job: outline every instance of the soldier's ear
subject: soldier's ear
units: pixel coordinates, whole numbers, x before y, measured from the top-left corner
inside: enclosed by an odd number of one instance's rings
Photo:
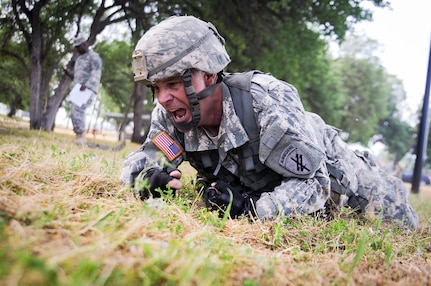
[[[217,74],[205,74],[204,76],[205,82],[207,86],[215,84],[217,79]]]

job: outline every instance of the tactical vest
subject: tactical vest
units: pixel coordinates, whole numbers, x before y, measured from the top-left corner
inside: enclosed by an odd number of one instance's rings
[[[239,176],[234,175],[230,171],[223,167],[219,161],[219,155],[218,150],[210,150],[194,152],[186,152],[186,160],[198,171],[198,175],[210,181],[223,180],[234,187],[239,187],[245,194],[258,196],[263,192],[271,191],[275,187],[281,184],[282,176],[260,162],[259,157],[259,148],[260,136],[258,127],[253,109],[250,89],[252,75],[258,71],[251,71],[246,73],[229,74],[224,77],[223,81],[229,89],[233,102],[236,113],[249,137],[249,142],[231,151],[238,155],[239,159]]]
[[[259,150],[260,136],[259,129],[253,109],[250,89],[252,75],[260,71],[251,71],[246,73],[229,74],[224,77],[223,81],[229,89],[236,113],[240,120],[249,137],[250,141],[243,145],[231,151],[239,155],[239,177],[233,174],[220,164],[218,150],[211,150],[192,152],[186,152],[186,160],[198,171],[198,175],[211,182],[218,180],[223,180],[234,187],[238,187],[247,195],[253,195],[258,196],[263,192],[270,191],[281,183],[284,177],[260,162],[259,157]],[[340,195],[346,195],[348,198],[348,203],[351,207],[364,209],[369,202],[353,194],[349,187],[349,182],[347,182],[343,172],[336,167],[331,160],[326,160],[327,169],[330,175],[331,183],[331,197],[338,205]]]

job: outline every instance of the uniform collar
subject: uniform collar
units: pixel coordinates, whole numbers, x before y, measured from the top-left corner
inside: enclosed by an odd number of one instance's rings
[[[241,146],[248,142],[249,138],[238,117],[235,112],[235,110],[229,89],[226,84],[222,83],[223,111],[219,132],[218,146],[216,146],[212,140],[208,138],[208,137],[203,129],[198,127],[184,133],[184,142],[186,151],[201,151],[211,149],[219,149],[219,151],[225,152]]]

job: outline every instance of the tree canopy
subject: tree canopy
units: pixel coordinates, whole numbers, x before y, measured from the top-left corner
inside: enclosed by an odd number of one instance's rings
[[[192,0],[184,1],[128,1],[124,0],[108,1],[71,0],[54,2],[44,0],[34,1],[10,0],[1,2],[0,36],[2,40],[0,69],[9,71],[8,75],[0,80],[1,100],[30,110],[30,128],[52,130],[55,114],[67,95],[71,80],[62,72],[63,65],[72,64],[77,54],[72,54],[70,42],[74,35],[86,33],[90,44],[95,44],[97,35],[103,36],[103,40],[98,42],[95,48],[101,55],[104,61],[102,80],[103,87],[122,112],[132,107],[136,118],[135,125],[138,125],[147,95],[146,89],[140,89],[133,83],[130,58],[134,45],[142,34],[158,21],[172,15],[193,15],[213,23],[226,40],[227,49],[232,59],[227,69],[231,72],[259,69],[295,85],[299,91],[306,109],[318,113],[330,124],[340,127],[350,134],[349,140],[364,143],[384,126],[392,126],[394,113],[390,101],[398,85],[392,85],[390,78],[375,58],[367,56],[366,49],[374,49],[371,44],[358,41],[347,42],[339,58],[333,59],[328,52],[328,39],[343,42],[347,32],[358,22],[372,19],[372,13],[363,6],[363,2],[369,2],[378,7],[388,7],[387,1],[349,1],[284,0],[274,1],[267,0],[205,1]],[[106,27],[115,25],[124,26],[121,33],[111,33],[109,37],[102,35]]]

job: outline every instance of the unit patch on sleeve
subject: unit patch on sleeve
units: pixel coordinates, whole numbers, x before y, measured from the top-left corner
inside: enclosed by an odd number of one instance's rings
[[[182,154],[182,149],[167,133],[163,131],[163,132],[159,133],[152,141],[163,153],[170,161],[172,161]]]
[[[279,159],[279,164],[291,172],[298,175],[303,175],[310,174],[312,170],[311,169],[311,163],[306,154],[294,146],[290,145],[283,150]]]

